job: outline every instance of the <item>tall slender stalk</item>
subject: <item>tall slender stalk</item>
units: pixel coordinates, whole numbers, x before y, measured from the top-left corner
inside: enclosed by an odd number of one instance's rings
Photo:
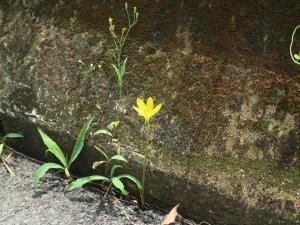
[[[146,125],[146,145],[144,151],[143,172],[142,170],[142,181],[141,198],[141,203],[143,207],[145,204],[145,186],[146,172],[148,167],[150,151],[150,144],[151,126],[149,122],[147,122]]]
[[[133,13],[133,17],[132,21],[128,10],[128,5],[129,4],[125,3],[125,10],[127,15],[128,21],[128,27],[126,28],[122,28],[121,33],[120,35],[117,35],[115,30],[115,26],[113,23],[113,19],[109,17],[109,30],[111,34],[115,48],[114,57],[116,61],[116,64],[113,64],[113,66],[117,75],[117,81],[119,96],[120,100],[122,98],[123,78],[123,77],[126,72],[126,66],[127,58],[123,59],[122,60],[123,49],[129,33],[132,28],[137,24],[139,14],[136,7],[134,7]]]
[[[141,203],[143,207],[145,204],[145,185],[146,173],[149,161],[149,156],[151,152],[151,141],[150,137],[151,133],[151,128],[150,119],[161,109],[162,105],[162,103],[158,104],[155,108],[152,97],[149,97],[147,100],[146,105],[143,100],[139,98],[137,98],[137,106],[133,106],[133,109],[137,111],[139,115],[140,116],[144,117],[146,124],[146,142],[144,150],[143,170],[142,173],[142,181],[141,194],[140,192],[141,198]]]

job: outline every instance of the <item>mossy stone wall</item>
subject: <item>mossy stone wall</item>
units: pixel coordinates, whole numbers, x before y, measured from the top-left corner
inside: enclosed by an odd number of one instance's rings
[[[167,208],[180,202],[184,214],[199,220],[206,220],[214,224],[291,224],[299,222],[300,204],[300,165],[299,134],[300,68],[293,64],[289,57],[288,50],[291,31],[300,19],[297,11],[300,7],[298,1],[252,1],[248,3],[237,1],[181,1],[177,0],[157,1],[129,1],[129,7],[137,6],[140,13],[140,21],[131,34],[125,48],[125,53],[128,57],[128,72],[125,76],[124,93],[122,100],[118,98],[115,75],[111,65],[113,58],[112,43],[108,29],[108,17],[112,17],[119,28],[126,20],[122,2],[102,1],[72,1],[38,0],[34,1],[0,1],[0,119],[6,132],[13,131],[23,132],[26,137],[17,149],[35,157],[44,158],[44,149],[35,130],[37,126],[42,127],[54,136],[65,149],[69,149],[83,122],[91,115],[95,116],[94,129],[103,127],[119,116],[122,124],[116,135],[118,142],[113,148],[106,147],[113,152],[119,145],[131,162],[129,169],[139,176],[142,159],[143,137],[143,122],[132,108],[137,97],[145,98],[152,95],[156,103],[163,102],[163,108],[152,121],[154,129],[150,172],[148,176],[147,196],[149,200]],[[89,148],[81,155],[80,160],[75,166],[78,173],[88,173],[86,166],[99,156]],[[96,65],[96,71],[89,70],[90,63]],[[98,139],[101,144],[109,140]],[[300,47],[298,41],[294,48]]]

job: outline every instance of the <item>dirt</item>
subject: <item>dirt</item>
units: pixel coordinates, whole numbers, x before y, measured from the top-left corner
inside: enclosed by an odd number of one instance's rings
[[[0,165],[0,175],[1,179],[0,188],[0,197],[1,201],[0,212],[0,224],[10,225],[11,224],[33,224],[37,225],[52,224],[105,224],[109,225],[118,224],[160,224],[164,217],[164,213],[150,209],[142,211],[137,205],[121,201],[117,198],[109,197],[104,198],[102,194],[83,188],[70,192],[66,188],[67,181],[52,172],[47,174],[43,180],[39,188],[35,189],[33,185],[33,177],[36,170],[39,165],[35,162],[29,159],[15,153],[12,159],[15,175],[15,177],[10,176],[3,165]]]

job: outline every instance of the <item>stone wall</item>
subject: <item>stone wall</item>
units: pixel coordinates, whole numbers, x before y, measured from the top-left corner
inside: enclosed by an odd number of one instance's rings
[[[105,146],[113,152],[118,145],[131,162],[128,169],[138,176],[141,170],[143,139],[143,122],[132,108],[137,97],[145,98],[151,95],[157,102],[163,102],[163,108],[153,120],[154,130],[150,172],[148,176],[147,194],[149,201],[166,208],[181,202],[182,212],[189,217],[217,224],[290,224],[299,222],[300,204],[299,185],[300,181],[299,118],[299,68],[290,61],[288,50],[291,31],[300,19],[296,12],[300,7],[296,0],[275,4],[271,1],[254,1],[250,4],[239,1],[129,1],[130,8],[137,6],[140,12],[140,21],[131,34],[125,48],[125,54],[129,57],[123,97],[119,101],[114,72],[111,66],[113,58],[112,43],[106,21],[110,15],[119,28],[126,20],[122,3],[111,1],[72,1],[38,0],[34,1],[0,1],[0,108],[2,125],[5,131],[21,131],[26,137],[17,149],[35,157],[44,159],[44,149],[36,131],[37,126],[42,127],[55,137],[65,149],[69,149],[83,122],[91,115],[95,115],[94,129],[103,127],[118,117],[123,121],[116,135],[119,144]],[[78,173],[88,173],[86,167],[99,156],[88,147],[75,166]],[[89,70],[90,63],[96,65],[96,70]],[[96,141],[104,145],[109,141],[100,139]]]

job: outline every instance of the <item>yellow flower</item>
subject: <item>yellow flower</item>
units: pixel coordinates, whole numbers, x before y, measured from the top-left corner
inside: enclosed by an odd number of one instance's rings
[[[112,26],[112,24],[113,20],[110,16],[108,20],[110,26]]]
[[[150,97],[147,99],[147,103],[145,104],[143,100],[139,98],[137,98],[137,107],[135,106],[132,107],[137,111],[139,115],[145,118],[146,123],[149,123],[152,116],[158,112],[161,109],[162,105],[161,103],[159,104],[154,108],[153,107],[153,101],[152,97]]]

